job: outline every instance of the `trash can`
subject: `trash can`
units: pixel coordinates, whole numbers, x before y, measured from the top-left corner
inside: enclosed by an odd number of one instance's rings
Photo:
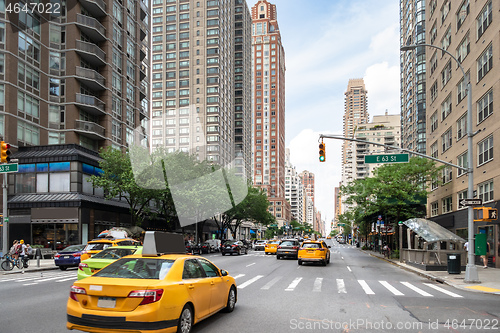
[[[447,257],[447,270],[449,274],[460,274],[461,272],[461,255],[456,253],[449,253]]]

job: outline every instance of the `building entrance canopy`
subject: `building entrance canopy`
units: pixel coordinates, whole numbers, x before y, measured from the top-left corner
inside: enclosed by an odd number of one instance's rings
[[[427,242],[449,241],[454,242],[460,242],[464,243],[467,241],[452,232],[441,226],[435,222],[429,220],[418,218],[414,218],[401,222],[413,231]]]

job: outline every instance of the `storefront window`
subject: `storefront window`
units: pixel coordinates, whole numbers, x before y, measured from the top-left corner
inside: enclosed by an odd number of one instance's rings
[[[60,250],[70,245],[79,244],[78,233],[78,223],[32,223],[33,245],[41,245],[45,248],[49,248],[55,250]]]

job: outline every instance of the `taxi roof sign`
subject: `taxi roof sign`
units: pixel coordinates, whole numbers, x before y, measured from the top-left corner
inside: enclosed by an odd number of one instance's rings
[[[157,256],[160,254],[184,254],[186,253],[184,241],[184,238],[182,234],[162,232],[156,231],[146,231],[143,244],[142,256]]]

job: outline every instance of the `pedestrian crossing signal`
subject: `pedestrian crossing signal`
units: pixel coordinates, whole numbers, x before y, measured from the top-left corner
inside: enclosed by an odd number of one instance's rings
[[[321,162],[325,162],[326,158],[326,146],[322,141],[319,145],[319,161]]]
[[[496,208],[486,207],[478,207],[473,209],[475,213],[474,216],[474,221],[484,221],[488,222],[499,219],[498,218],[498,211]]]
[[[498,216],[498,210],[494,208],[489,208],[488,211],[488,219],[492,220],[496,220]]]

